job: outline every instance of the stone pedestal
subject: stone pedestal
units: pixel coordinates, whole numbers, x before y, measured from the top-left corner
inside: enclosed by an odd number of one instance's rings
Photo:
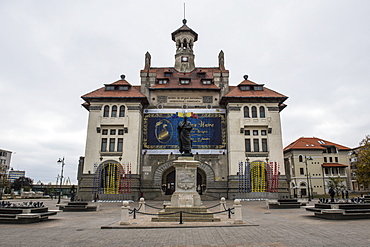
[[[212,213],[207,215],[208,211],[202,204],[200,196],[196,190],[197,167],[199,166],[200,161],[195,161],[193,157],[179,157],[179,159],[173,162],[176,173],[176,178],[175,191],[171,198],[171,205],[169,205],[158,213],[158,217],[153,217],[152,221],[158,222],[179,221],[180,213],[175,212],[182,212],[182,218],[184,222],[215,222],[220,221],[220,218],[215,218]]]
[[[199,161],[195,161],[193,157],[179,157],[179,159],[173,162],[176,172],[176,180],[175,191],[171,198],[171,207],[197,207],[202,205],[200,197],[196,190],[197,167],[199,166]]]

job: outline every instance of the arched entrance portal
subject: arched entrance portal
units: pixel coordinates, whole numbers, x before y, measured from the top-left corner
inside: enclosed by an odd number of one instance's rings
[[[163,173],[162,182],[162,189],[166,196],[167,195],[171,195],[175,192],[176,176],[176,172],[173,166]],[[196,185],[197,185],[196,189],[199,194],[202,195],[204,190],[206,189],[206,174],[202,170],[198,168],[197,170],[197,174]]]

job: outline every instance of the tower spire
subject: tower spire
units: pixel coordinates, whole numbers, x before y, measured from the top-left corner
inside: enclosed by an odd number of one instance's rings
[[[189,72],[195,69],[195,65],[194,60],[195,56],[193,52],[193,48],[194,42],[196,42],[198,38],[198,34],[191,29],[186,25],[187,21],[186,19],[183,19],[183,26],[178,29],[171,34],[172,40],[176,43],[175,66],[175,70],[182,72]],[[184,16],[185,18],[185,11]]]

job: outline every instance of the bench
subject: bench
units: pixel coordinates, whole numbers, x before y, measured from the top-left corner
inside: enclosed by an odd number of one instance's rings
[[[49,216],[55,215],[60,211],[58,210],[50,210],[49,212],[48,208],[42,207],[44,208],[24,208],[20,209],[10,208],[1,208],[0,211],[0,223],[19,223],[17,224],[31,223],[43,221],[48,219]]]
[[[314,212],[314,216],[319,218],[328,219],[340,220],[351,219],[370,219],[370,203],[360,204],[340,204],[336,203],[330,204],[320,204],[320,203],[310,207],[305,207],[306,211]]]
[[[267,200],[266,203],[268,209],[284,209],[299,208],[302,206],[306,206],[306,202],[302,201],[298,201],[297,199],[280,199],[276,200]]]
[[[68,204],[67,205],[63,204],[58,204],[59,209],[67,212],[73,212],[90,211],[98,211],[100,208],[100,204],[95,204],[97,203],[91,204],[90,204],[87,202],[68,202]]]

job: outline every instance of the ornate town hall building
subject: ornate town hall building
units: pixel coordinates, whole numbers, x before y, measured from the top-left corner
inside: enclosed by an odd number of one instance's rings
[[[141,85],[136,86],[127,81],[122,74],[121,79],[82,96],[84,106],[89,113],[85,156],[80,159],[78,178],[79,183],[78,192],[78,199],[90,200],[96,197],[109,200],[120,199],[136,199],[143,195],[146,199],[158,198],[174,193],[175,171],[171,163],[179,157],[177,125],[187,116],[192,125],[192,155],[201,162],[197,174],[197,190],[200,194],[217,197],[223,196],[231,198],[240,193],[248,194],[277,192],[278,177],[284,177],[282,137],[281,129],[280,112],[286,107],[283,103],[287,97],[270,89],[261,84],[250,81],[247,76],[236,86],[229,86],[229,72],[225,67],[223,50],[218,54],[218,67],[196,67],[193,47],[198,39],[198,34],[188,27],[185,19],[182,26],[172,33],[172,39],[175,43],[175,57],[174,66],[166,67],[152,67],[150,53],[145,53],[145,67],[140,71]]]

